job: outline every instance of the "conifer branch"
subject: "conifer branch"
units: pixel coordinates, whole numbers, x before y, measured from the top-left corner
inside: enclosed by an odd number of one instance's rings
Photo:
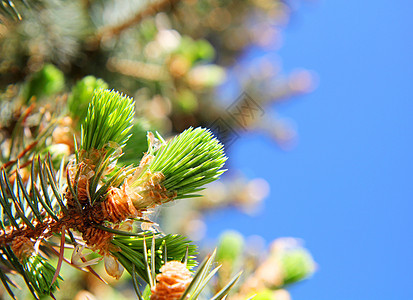
[[[98,31],[98,33],[92,38],[91,44],[96,44],[100,43],[103,39],[110,39],[121,34],[125,30],[140,23],[144,18],[152,16],[160,12],[166,11],[174,7],[180,0],[160,0],[146,6],[143,10],[139,11],[131,18],[124,21],[123,23],[115,25],[105,27]]]
[[[35,298],[53,294],[59,286],[61,262],[67,261],[62,254],[66,244],[76,246],[71,263],[76,267],[85,267],[94,272],[79,250],[80,245],[85,243],[87,247],[104,258],[106,271],[117,279],[121,276],[124,268],[134,276],[138,276],[155,288],[158,276],[168,262],[185,260],[185,271],[195,266],[196,247],[184,237],[177,235],[164,235],[134,229],[131,224],[152,206],[176,199],[185,198],[200,190],[201,186],[218,178],[225,160],[222,146],[207,129],[191,128],[166,143],[158,134],[159,146],[153,134],[149,133],[149,148],[138,167],[129,166],[117,167],[116,163],[130,135],[129,131],[133,124],[134,104],[132,99],[112,90],[95,90],[82,130],[82,140],[77,150],[78,156],[69,163],[66,170],[67,184],[62,186],[64,169],[62,160],[58,173],[54,169],[50,153],[43,161],[39,155],[31,163],[31,175],[26,184],[20,173],[20,163],[17,159],[16,177],[13,186],[6,171],[3,167],[0,176],[0,206],[1,210],[0,231],[0,265],[20,273]],[[49,238],[53,235],[61,235],[60,251],[53,249],[52,253],[59,257],[57,269],[50,265],[47,258],[40,255],[38,250],[40,246],[50,247]],[[0,278],[9,294],[14,297],[7,274],[0,267]],[[205,278],[204,270],[201,285],[204,286],[216,270]]]

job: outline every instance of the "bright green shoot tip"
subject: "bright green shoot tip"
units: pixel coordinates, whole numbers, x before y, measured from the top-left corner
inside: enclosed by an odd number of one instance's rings
[[[218,141],[208,129],[202,128],[189,128],[168,142],[161,145],[159,149],[154,153],[155,157],[153,162],[150,167],[151,172],[161,172],[165,177],[162,185],[169,191],[176,191],[177,195],[175,199],[194,197],[196,193],[203,189],[202,186],[216,180],[224,171],[222,168],[226,160],[222,144]]]
[[[89,105],[86,118],[81,129],[81,149],[88,151],[95,149],[101,149],[109,145],[116,145],[123,148],[130,136],[129,132],[131,128],[134,114],[134,100],[114,90],[110,90],[98,89],[100,90],[95,90],[92,101]]]

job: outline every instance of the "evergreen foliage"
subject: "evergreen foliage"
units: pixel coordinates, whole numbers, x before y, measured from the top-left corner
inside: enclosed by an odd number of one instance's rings
[[[29,289],[35,298],[53,294],[58,286],[59,271],[47,262],[48,258],[37,254],[33,255],[37,246],[54,247],[50,239],[54,235],[62,235],[60,250],[55,252],[59,257],[59,266],[63,259],[63,248],[66,243],[79,247],[83,239],[91,250],[101,254],[109,261],[109,274],[119,277],[122,273],[121,267],[116,265],[116,260],[133,276],[138,276],[151,285],[156,285],[155,277],[166,262],[184,259],[187,267],[191,270],[195,265],[196,247],[184,237],[177,235],[164,235],[125,227],[125,222],[141,212],[121,214],[122,208],[129,203],[127,193],[117,198],[93,196],[107,194],[118,187],[127,177],[134,174],[123,167],[114,172],[105,181],[104,174],[111,173],[109,162],[114,161],[119,156],[110,144],[116,144],[120,149],[127,143],[134,113],[134,100],[115,91],[99,89],[95,91],[82,127],[82,139],[78,150],[81,154],[76,163],[69,164],[66,171],[68,184],[64,185],[64,164],[62,160],[60,169],[56,172],[50,154],[43,162],[40,156],[31,162],[31,177],[26,184],[21,176],[18,162],[14,184],[11,183],[5,168],[2,169],[0,180],[0,208],[1,216],[0,227],[4,230],[0,235],[0,253],[4,264],[9,271],[14,270],[23,276]],[[165,187],[179,191],[175,194],[182,199],[186,193],[196,191],[201,186],[218,178],[221,173],[220,169],[225,160],[221,144],[205,129],[191,128],[174,139],[162,145],[158,150],[150,149],[156,153],[152,172],[164,172]],[[7,291],[14,298],[7,273],[0,269],[0,277]],[[73,257],[82,258],[81,251],[75,250],[72,258],[72,264],[77,264]],[[184,184],[177,184],[179,177],[184,179]],[[90,180],[85,176],[90,172],[94,173]],[[208,280],[202,279],[201,286],[205,286]],[[196,274],[202,273],[206,271],[201,267]],[[179,151],[181,145],[187,151]],[[89,154],[82,157],[82,151]],[[196,291],[200,291],[200,283]],[[188,171],[184,172],[185,165]],[[100,199],[99,203],[93,200]]]
[[[103,260],[107,274],[119,280],[125,268],[130,275],[139,299],[152,300],[168,290],[169,279],[182,279],[186,283],[173,286],[181,299],[248,299],[256,296],[266,300],[281,299],[276,292],[283,292],[285,287],[310,276],[314,271],[314,260],[301,246],[289,251],[272,249],[251,255],[242,235],[231,233],[224,236],[215,252],[198,265],[197,260],[198,248],[190,239],[202,239],[201,211],[227,205],[252,209],[265,197],[253,181],[212,183],[221,176],[226,158],[223,145],[224,137],[214,137],[208,128],[219,118],[234,132],[262,129],[282,145],[288,145],[295,133],[278,117],[251,118],[243,127],[224,103],[231,99],[213,91],[229,75],[239,79],[240,92],[247,91],[260,111],[265,105],[311,90],[311,75],[306,71],[283,75],[278,65],[271,69],[266,61],[260,62],[261,68],[232,73],[229,68],[250,44],[273,48],[269,41],[278,38],[293,8],[289,1],[181,1],[177,0],[135,1],[69,1],[6,0],[0,2],[0,174],[0,279],[4,287],[0,299],[6,291],[12,298],[21,298],[14,280],[19,275],[34,298],[39,299],[50,296],[59,298],[72,279],[63,272],[65,263],[103,280],[95,264]],[[198,199],[176,202],[174,206],[161,211],[161,228],[172,234],[163,235],[152,212],[167,202],[194,197]],[[236,105],[242,117],[252,113],[247,105]],[[133,95],[135,100],[115,90]],[[239,98],[237,104],[250,104]],[[169,138],[165,141],[158,132]]]

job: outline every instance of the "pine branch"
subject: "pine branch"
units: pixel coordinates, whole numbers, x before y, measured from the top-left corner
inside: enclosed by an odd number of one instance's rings
[[[140,79],[152,81],[164,81],[168,79],[168,74],[166,69],[162,66],[158,64],[152,64],[144,62],[121,59],[113,57],[108,60],[107,65],[108,69],[113,72],[117,72],[121,74],[134,77]]]
[[[176,5],[180,0],[160,0],[148,5],[145,9],[139,11],[131,18],[126,20],[122,23],[117,25],[108,26],[101,29],[97,33],[91,40],[90,45],[97,45],[103,40],[111,39],[123,33],[127,29],[140,23],[143,19],[154,15],[160,12],[166,11],[170,9]]]
[[[27,277],[27,284],[35,297],[52,294],[58,286],[58,282],[51,283],[57,270],[47,262],[47,258],[32,254],[34,250],[33,242],[40,238],[46,241],[51,235],[62,232],[63,225],[70,230],[79,231],[92,249],[100,252],[109,261],[111,255],[119,260],[129,272],[135,267],[137,275],[148,281],[145,271],[145,260],[142,255],[144,239],[151,246],[152,242],[149,236],[145,237],[143,233],[135,233],[128,231],[117,230],[102,226],[97,226],[95,222],[105,223],[106,219],[99,219],[100,204],[92,207],[84,207],[80,210],[67,206],[61,202],[63,195],[56,189],[58,185],[50,159],[42,163],[39,158],[37,167],[33,161],[32,170],[37,170],[37,174],[33,171],[31,181],[30,190],[26,190],[19,172],[17,172],[17,192],[11,186],[4,169],[0,178],[1,193],[0,197],[1,209],[6,213],[7,218],[2,217],[0,224],[3,231],[0,235],[0,254],[9,256],[8,263],[11,269]],[[181,259],[189,248],[188,268],[195,265],[193,258],[196,253],[196,247],[183,237],[175,235],[163,236],[156,234],[153,251],[149,253],[149,257],[155,255],[163,259],[156,262],[154,270],[155,274],[159,271],[164,261]],[[6,274],[1,273],[0,277],[7,290],[9,290],[8,278]],[[166,257],[162,255],[167,244],[168,252]],[[78,243],[67,239],[66,243]],[[111,248],[115,249],[110,252],[106,250]],[[21,211],[23,206],[26,212]]]
[[[43,161],[39,156],[32,160],[30,177],[26,184],[21,175],[18,159],[14,183],[10,182],[8,172],[3,168],[0,175],[0,206],[1,212],[0,229],[0,257],[6,258],[0,265],[21,274],[34,297],[39,298],[45,295],[51,295],[57,288],[61,264],[65,260],[62,252],[66,243],[76,246],[71,263],[76,267],[91,267],[82,255],[80,244],[85,243],[89,249],[104,256],[107,273],[119,279],[124,268],[155,287],[157,275],[168,261],[178,261],[185,258],[185,273],[195,265],[196,247],[183,237],[178,235],[167,236],[134,230],[130,223],[154,204],[138,205],[137,199],[148,198],[142,202],[164,197],[158,204],[175,199],[188,197],[205,184],[219,177],[225,159],[222,146],[209,131],[201,128],[187,130],[167,143],[158,135],[161,144],[157,147],[155,138],[149,133],[149,149],[138,167],[129,166],[117,167],[115,163],[130,135],[129,131],[133,124],[134,106],[133,100],[116,92],[101,89],[95,91],[87,112],[87,116],[82,128],[82,137],[76,158],[69,163],[65,172],[62,160],[60,170],[55,172],[50,154]],[[49,258],[38,255],[38,249],[41,245],[50,247],[49,238],[53,235],[61,236],[60,252],[55,249],[52,253],[60,256],[57,270],[47,262]],[[9,294],[13,297],[8,277],[1,269],[0,278]],[[66,173],[67,186],[62,184],[64,177],[62,173]],[[212,272],[206,281],[202,279],[202,286],[212,277]],[[29,155],[28,150],[18,157]]]

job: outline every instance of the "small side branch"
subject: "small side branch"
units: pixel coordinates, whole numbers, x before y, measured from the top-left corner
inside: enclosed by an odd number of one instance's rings
[[[110,39],[121,34],[125,30],[131,27],[140,23],[143,19],[147,17],[152,16],[160,12],[169,10],[177,4],[181,0],[162,0],[154,3],[150,4],[144,9],[137,12],[132,18],[125,20],[125,22],[116,25],[103,27],[101,30],[99,30],[92,40],[92,45],[97,45],[103,40]]]

